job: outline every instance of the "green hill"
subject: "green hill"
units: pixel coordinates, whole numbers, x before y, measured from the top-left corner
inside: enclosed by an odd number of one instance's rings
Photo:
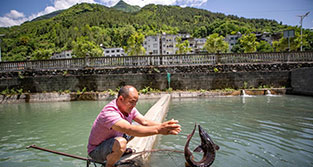
[[[15,26],[8,28],[0,28],[0,34],[6,34],[2,41],[2,60],[6,61],[19,60],[25,60],[28,56],[32,59],[48,59],[53,53],[71,49],[76,50],[80,50],[84,53],[94,50],[99,51],[101,43],[105,47],[122,47],[127,46],[127,39],[135,32],[140,32],[145,35],[149,35],[164,32],[171,34],[184,33],[188,33],[196,37],[206,37],[214,32],[224,36],[228,34],[239,32],[243,33],[250,32],[265,32],[276,33],[288,28],[289,26],[281,24],[273,20],[259,19],[250,19],[240,18],[236,16],[229,16],[219,13],[213,13],[205,10],[188,7],[184,8],[176,6],[152,5],[148,5],[135,12],[124,12],[116,8],[119,6],[129,6],[121,0],[115,7],[109,8],[103,5],[82,3],[61,12],[42,18],[27,22],[19,26]],[[98,53],[91,56],[100,56]]]
[[[112,7],[112,8],[126,12],[136,12],[140,10],[140,7],[138,6],[133,6],[126,3],[122,0],[120,0],[116,5]]]
[[[65,10],[59,10],[54,12],[41,16],[36,18],[31,21],[36,21],[48,19],[56,16],[63,12]]]

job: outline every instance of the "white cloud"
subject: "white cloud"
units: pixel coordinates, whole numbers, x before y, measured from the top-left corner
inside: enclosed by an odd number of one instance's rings
[[[19,25],[26,21],[29,21],[40,16],[59,10],[66,9],[76,4],[84,2],[89,3],[96,3],[100,1],[101,5],[102,4],[110,7],[113,6],[120,1],[118,0],[54,0],[52,6],[47,6],[44,11],[39,12],[31,15],[30,16],[26,16],[22,13],[15,10],[11,10],[10,13],[5,14],[3,17],[0,17],[0,27],[11,27],[9,26]],[[127,3],[131,5],[137,5],[141,7],[150,4],[172,5],[178,5],[182,7],[190,6],[193,7],[198,7],[202,5],[208,1],[206,0],[123,0]]]
[[[171,5],[175,4],[176,0],[125,0],[126,3],[133,5],[137,5],[141,7],[142,7],[149,4],[156,4],[167,5]]]
[[[22,13],[15,10],[11,10],[10,13],[5,14],[5,16],[1,17],[0,18],[0,27],[8,27],[16,25],[19,25],[26,21],[29,21],[35,18],[52,12],[63,9],[66,9],[76,4],[84,2],[89,3],[96,3],[95,0],[55,0],[52,6],[47,6],[44,11],[39,12],[27,17]]]
[[[25,18],[25,17],[17,19],[13,19],[9,17],[0,17],[0,27],[7,27],[15,25],[18,25],[26,21],[28,20]]]
[[[137,5],[141,7],[142,7],[149,4],[153,4],[170,5],[178,5],[183,7],[188,6],[194,7],[198,7],[202,5],[208,1],[206,0],[125,0],[123,1],[131,5]],[[100,0],[103,4],[110,7],[115,5],[115,4],[119,2],[119,0]]]
[[[24,14],[19,12],[15,10],[11,10],[9,14],[8,12],[5,16],[6,17],[14,19],[19,19],[17,18],[25,17]]]
[[[182,6],[199,7],[208,1],[206,0],[178,0],[176,1],[177,5]]]

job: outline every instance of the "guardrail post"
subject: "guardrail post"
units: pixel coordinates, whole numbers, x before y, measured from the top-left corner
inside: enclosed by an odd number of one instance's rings
[[[219,64],[220,62],[220,57],[221,57],[219,53],[216,53],[215,56],[215,64]]]
[[[31,63],[30,58],[31,57],[27,56],[26,61],[26,69],[28,70],[32,69],[32,61]]]
[[[84,61],[85,68],[88,68],[90,65],[90,60],[88,55],[87,55],[84,60],[85,62]]]

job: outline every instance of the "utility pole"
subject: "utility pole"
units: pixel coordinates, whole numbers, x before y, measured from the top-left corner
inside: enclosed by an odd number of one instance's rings
[[[301,34],[300,32],[301,36],[301,42],[300,51],[302,51],[303,40],[302,39],[302,25],[304,17],[308,16],[310,12],[307,12],[307,13],[303,15],[299,15],[298,17],[300,17],[300,22],[301,28],[300,26],[301,30]]]
[[[1,44],[2,40],[1,42],[1,37],[5,36],[5,34],[0,34],[0,63],[2,61],[1,56]]]

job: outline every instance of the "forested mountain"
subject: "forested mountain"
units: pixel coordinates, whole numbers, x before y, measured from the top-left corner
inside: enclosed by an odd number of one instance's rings
[[[37,21],[51,18],[56,16],[64,11],[65,10],[59,10],[54,12],[41,16],[36,18],[31,21]]]
[[[2,58],[4,61],[25,60],[27,56],[31,59],[48,59],[53,53],[65,50],[73,49],[75,54],[79,57],[83,57],[88,53],[92,56],[101,56],[101,50],[99,46],[101,44],[105,47],[123,47],[127,46],[127,39],[136,32],[148,35],[164,32],[171,34],[184,33],[189,33],[195,37],[206,37],[213,33],[217,33],[225,37],[225,35],[240,32],[243,34],[250,32],[268,32],[272,33],[281,32],[291,26],[282,25],[274,20],[258,19],[247,19],[234,16],[229,16],[219,13],[213,13],[205,10],[188,7],[184,8],[176,6],[148,5],[135,12],[130,13],[96,4],[92,4],[82,3],[65,10],[50,18],[49,17],[28,22],[21,25],[8,28],[0,28],[0,34],[6,34],[2,39]],[[296,31],[301,31],[296,26]]]
[[[112,8],[126,12],[136,12],[140,10],[140,7],[138,6],[133,6],[126,3],[122,0],[120,0],[116,5],[112,7]]]

